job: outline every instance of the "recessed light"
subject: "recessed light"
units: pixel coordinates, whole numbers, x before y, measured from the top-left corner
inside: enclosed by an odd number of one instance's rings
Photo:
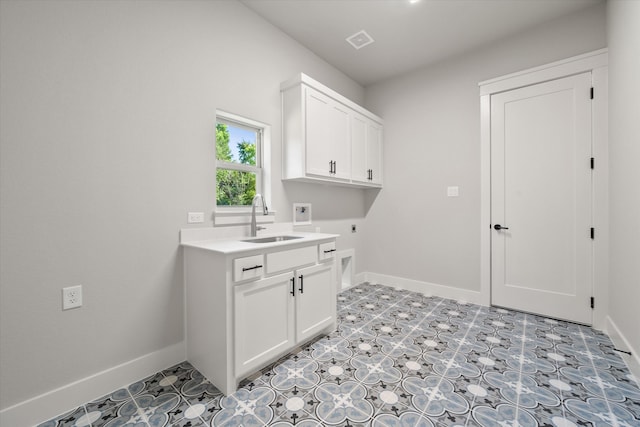
[[[419,2],[421,0],[409,0],[410,5],[411,4],[415,4]]]
[[[365,46],[374,42],[374,40],[364,29],[346,38],[346,41],[350,43],[355,49],[359,49]]]

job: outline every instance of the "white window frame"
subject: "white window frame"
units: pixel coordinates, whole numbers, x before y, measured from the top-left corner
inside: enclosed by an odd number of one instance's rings
[[[271,163],[271,125],[221,110],[216,110],[215,125],[219,122],[226,122],[237,127],[242,127],[253,130],[258,129],[259,133],[256,150],[256,166],[220,161],[215,156],[215,170],[217,171],[219,167],[230,170],[236,170],[256,173],[256,193],[260,193],[264,198],[269,210],[269,216],[259,215],[257,219],[259,223],[271,223],[275,221],[275,212],[271,208],[271,173],[270,169]],[[251,206],[218,206],[216,199],[214,214],[214,225],[218,226],[246,224],[250,223]]]

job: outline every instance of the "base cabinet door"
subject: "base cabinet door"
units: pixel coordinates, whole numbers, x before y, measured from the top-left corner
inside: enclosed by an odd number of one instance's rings
[[[234,287],[235,355],[235,373],[237,378],[252,372],[264,365],[271,359],[293,347],[295,343],[294,328],[294,320],[293,273],[287,273]]]
[[[335,286],[333,284],[333,263],[329,264],[321,264],[296,271],[296,305],[295,309],[296,327],[296,342],[304,341],[323,329],[335,322],[336,314]]]

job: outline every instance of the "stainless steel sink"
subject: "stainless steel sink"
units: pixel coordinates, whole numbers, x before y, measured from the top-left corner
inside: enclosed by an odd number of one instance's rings
[[[268,243],[279,242],[297,239],[301,239],[303,237],[299,236],[279,235],[281,236],[275,236],[259,238],[254,238],[250,239],[242,240],[243,242],[256,243]]]

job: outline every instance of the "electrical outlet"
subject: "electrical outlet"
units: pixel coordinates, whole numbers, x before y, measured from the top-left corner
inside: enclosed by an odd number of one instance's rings
[[[202,212],[189,212],[188,215],[188,223],[192,224],[193,223],[203,223],[204,221],[204,213]]]
[[[356,232],[356,226],[357,225],[353,224],[351,226],[351,232],[354,233]]]
[[[83,306],[82,305],[82,285],[67,287],[62,289],[62,293],[63,305],[62,309],[66,310]]]

